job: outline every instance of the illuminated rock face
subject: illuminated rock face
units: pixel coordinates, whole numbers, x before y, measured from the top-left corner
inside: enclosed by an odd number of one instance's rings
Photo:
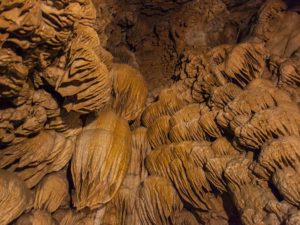
[[[0,4],[0,225],[179,225],[300,225],[300,54],[300,4],[296,1],[264,0],[122,0],[2,0]]]

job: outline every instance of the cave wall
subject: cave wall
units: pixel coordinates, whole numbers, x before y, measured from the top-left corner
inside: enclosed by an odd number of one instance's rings
[[[113,8],[112,12],[111,22],[106,29],[106,34],[109,38],[107,45],[107,49],[114,55],[114,60],[118,62],[124,62],[139,68],[146,79],[149,87],[154,93],[152,97],[158,94],[161,88],[172,84],[172,80],[177,79],[178,74],[176,68],[184,51],[194,49],[206,49],[223,44],[235,44],[241,37],[243,32],[247,32],[248,25],[252,17],[262,4],[262,1],[231,2],[213,1],[115,1],[117,2],[111,3],[109,9]],[[98,0],[95,4],[101,5]]]
[[[297,1],[268,0],[25,0],[2,0],[0,4],[0,225],[199,225],[300,225],[300,108],[300,5]]]

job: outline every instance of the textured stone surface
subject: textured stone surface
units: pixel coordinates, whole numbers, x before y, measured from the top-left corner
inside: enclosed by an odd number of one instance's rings
[[[205,225],[295,225],[300,223],[300,88],[300,5],[297,1],[285,0],[88,0],[2,0],[0,4],[0,225]]]

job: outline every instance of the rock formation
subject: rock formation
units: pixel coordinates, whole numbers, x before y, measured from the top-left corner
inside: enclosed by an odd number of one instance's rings
[[[300,2],[290,0],[73,0],[1,0],[0,5],[0,225],[216,225],[300,225]]]

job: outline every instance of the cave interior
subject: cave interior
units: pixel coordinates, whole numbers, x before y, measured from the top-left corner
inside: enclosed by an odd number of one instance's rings
[[[0,225],[300,225],[300,1],[296,0],[0,0]]]

